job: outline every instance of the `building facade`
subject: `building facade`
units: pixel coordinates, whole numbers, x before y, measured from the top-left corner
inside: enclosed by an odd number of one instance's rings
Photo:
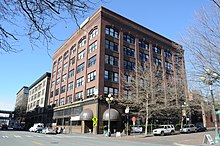
[[[43,123],[45,124],[50,123],[50,119],[48,116],[48,95],[50,83],[51,73],[46,72],[45,74],[44,74],[33,83],[29,88],[29,94],[27,104],[27,108],[26,112],[27,112],[28,125],[30,125],[27,127],[33,126],[34,123]]]
[[[24,86],[17,92],[16,97],[15,110],[14,114],[15,118],[15,126],[18,127],[18,126],[24,128],[26,119],[25,120],[27,107],[28,95],[29,91],[28,87]]]
[[[98,133],[102,133],[107,124],[108,118],[108,105],[104,99],[109,94],[115,97],[123,92],[121,78],[124,78],[124,74],[134,70],[135,66],[138,66],[139,62],[146,62],[149,64],[149,68],[153,68],[153,66],[160,66],[164,82],[166,82],[166,77],[172,75],[176,78],[181,75],[181,81],[184,81],[182,90],[183,96],[177,97],[176,101],[183,100],[185,97],[186,88],[185,75],[184,56],[182,47],[176,43],[140,25],[103,7],[101,7],[90,17],[83,22],[79,28],[55,53],[53,57],[53,61],[52,74],[50,88],[50,95],[48,99],[48,104],[55,105],[54,109],[53,124],[55,126],[63,126],[67,132],[79,132],[84,133],[89,132]],[[112,131],[118,131],[123,129],[122,116],[125,112],[116,105],[112,103],[110,112],[111,128]],[[176,89],[178,89],[178,80],[175,80]],[[177,66],[176,60],[182,62]],[[94,124],[94,119],[97,123]]]

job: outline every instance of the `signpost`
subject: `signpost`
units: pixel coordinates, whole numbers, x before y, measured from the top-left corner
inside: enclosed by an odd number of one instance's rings
[[[216,114],[220,114],[220,110],[218,110],[217,112],[216,110]]]

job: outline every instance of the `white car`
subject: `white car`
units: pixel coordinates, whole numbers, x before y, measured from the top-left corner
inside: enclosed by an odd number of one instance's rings
[[[171,134],[171,135],[175,134],[175,129],[173,125],[160,125],[158,128],[153,130],[153,134],[156,135],[161,135],[162,136],[166,134]]]
[[[56,134],[56,131],[51,128],[44,128],[43,130],[42,128],[42,133],[45,134]]]
[[[186,133],[197,132],[197,128],[194,124],[190,124],[188,125],[184,125],[184,126],[181,130],[180,128],[180,133]]]
[[[36,132],[43,129],[44,125],[43,123],[37,123],[33,125],[29,130],[31,132]]]

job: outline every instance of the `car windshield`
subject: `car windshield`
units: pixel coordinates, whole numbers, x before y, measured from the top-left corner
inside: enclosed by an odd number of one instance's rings
[[[188,128],[190,126],[188,125],[184,125],[183,128]]]

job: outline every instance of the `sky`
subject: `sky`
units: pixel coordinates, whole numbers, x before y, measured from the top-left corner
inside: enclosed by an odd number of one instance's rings
[[[78,22],[83,22],[87,17],[92,15],[101,5],[133,21],[176,42],[181,44],[178,39],[180,35],[185,33],[186,29],[191,25],[195,19],[195,13],[201,9],[201,7],[206,6],[211,1],[207,0],[138,0],[134,1],[130,0],[105,0],[105,3],[98,3],[96,7],[92,10],[83,18]],[[50,50],[48,56],[47,49],[43,48],[39,48],[33,49],[30,46],[26,45],[26,40],[21,40],[20,45],[16,47],[24,50],[18,53],[0,54],[0,65],[1,69],[0,74],[0,110],[14,110],[15,103],[16,97],[17,92],[24,86],[29,86],[35,81],[42,75],[46,72],[51,72],[52,64],[52,57],[54,52],[63,44],[65,39],[68,39],[69,36],[76,31],[78,25],[74,24],[67,24],[64,26],[57,26],[53,32],[58,36],[61,41],[54,41],[54,43],[49,46]]]

